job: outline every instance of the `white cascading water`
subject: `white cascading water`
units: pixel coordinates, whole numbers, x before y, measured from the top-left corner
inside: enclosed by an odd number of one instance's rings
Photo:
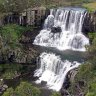
[[[39,78],[36,82],[37,84],[43,82],[41,81],[46,81],[47,83],[47,87],[50,89],[54,89],[52,90],[58,91],[60,90],[63,84],[65,79],[68,72],[73,69],[78,67],[78,66],[81,64],[76,61],[72,62],[70,62],[67,60],[62,61],[60,57],[55,55],[56,54],[43,52],[40,56],[37,64],[38,67],[36,71],[35,72],[34,76],[39,77]]]
[[[34,41],[34,44],[44,46],[51,47],[55,47],[59,49],[60,50],[64,50],[68,49],[80,51],[85,51],[85,45],[88,45],[89,43],[89,39],[83,35],[82,30],[82,26],[87,13],[85,9],[77,8],[60,8],[56,10],[55,9],[51,9],[50,11],[50,15],[46,18],[44,25],[44,27],[40,32],[38,36],[37,35]],[[50,31],[52,31],[52,27],[59,27],[61,28],[61,32],[54,33]]]
[[[43,29],[40,32],[36,37],[34,41],[34,44],[49,47],[55,47],[59,49],[60,50],[64,50],[68,49],[80,51],[85,51],[85,45],[88,45],[89,43],[89,39],[83,35],[82,30],[83,25],[84,21],[84,17],[85,18],[87,13],[85,9],[77,8],[60,8],[56,10],[55,9],[51,9],[50,11],[50,15],[46,18]],[[81,64],[76,61],[72,62],[71,62],[67,60],[61,60],[60,56],[56,56],[55,54],[51,53],[42,52],[37,63],[38,66],[36,72],[35,70],[34,76],[39,77],[39,78],[37,81],[36,79],[36,83],[41,83],[43,81],[47,82],[47,87],[56,91],[59,91],[63,85],[65,78],[69,71],[73,69],[78,67]],[[60,30],[59,30],[58,29],[56,33],[55,31],[54,33],[52,29],[53,27],[58,28],[58,26]],[[60,31],[62,32],[59,32],[58,31]]]

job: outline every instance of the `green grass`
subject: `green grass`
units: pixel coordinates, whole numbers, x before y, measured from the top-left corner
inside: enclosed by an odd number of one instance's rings
[[[94,3],[89,3],[85,4],[87,3],[83,4],[83,8],[84,6],[89,12],[93,12],[96,11],[96,2],[92,2]]]

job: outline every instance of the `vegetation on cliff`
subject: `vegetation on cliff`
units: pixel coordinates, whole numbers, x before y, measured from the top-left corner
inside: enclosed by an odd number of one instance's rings
[[[72,84],[70,88],[69,89],[70,93],[74,95],[78,94],[77,95],[83,94],[81,95],[86,96],[84,95],[89,96],[96,96],[96,33],[90,33],[89,36],[92,41],[92,45],[88,46],[87,47],[87,58],[86,56],[87,61],[83,64],[81,65],[75,78],[74,82],[72,82]]]
[[[33,59],[35,55],[36,57],[36,51],[33,49],[28,50],[25,48],[24,47],[20,42],[21,39],[22,41],[22,37],[23,33],[30,29],[29,27],[24,27],[14,24],[7,24],[9,25],[2,26],[0,29],[0,51],[1,55],[0,53],[1,58],[0,58],[1,60],[0,61],[4,61],[6,62],[10,61],[11,62],[26,63],[26,62],[29,63],[27,62],[31,63],[32,61],[32,57]]]
[[[61,94],[57,92],[53,92],[52,95],[53,96],[61,96]]]
[[[93,3],[86,3],[88,4],[84,3],[83,6],[84,7],[90,12],[95,12],[96,10],[96,2],[91,2]]]
[[[12,12],[13,13],[15,12],[15,13],[19,13],[30,7],[38,7],[38,6],[44,6],[48,8],[50,8],[50,7],[56,7],[56,6],[71,6],[71,5],[76,5],[77,6],[77,5],[80,5],[81,6],[83,3],[87,4],[86,3],[94,2],[95,0],[15,0],[15,1],[14,0],[0,0],[0,13],[4,13],[5,14],[6,13],[6,14]],[[95,8],[95,6],[94,6],[95,4],[91,4],[91,5],[83,5],[87,7],[87,6],[91,8],[90,6],[92,5],[93,7],[92,8]],[[2,15],[2,14],[1,15]]]
[[[7,45],[11,47],[12,48],[16,47],[17,45],[18,47],[18,43],[20,46],[20,43],[19,42],[23,32],[27,31],[26,30],[24,27],[14,24],[10,24],[6,25],[0,28],[0,34],[2,38],[3,44],[6,46]]]
[[[8,80],[12,79],[11,80],[15,78],[19,78],[19,76],[21,76],[25,74],[28,74],[28,72],[32,72],[35,64],[34,61],[34,57],[35,59],[37,55],[37,51],[35,49],[31,48],[29,49],[28,45],[27,47],[25,46],[21,43],[23,37],[23,41],[24,40],[23,36],[24,32],[29,31],[31,31],[31,28],[29,27],[25,27],[14,24],[9,24],[7,25],[1,26],[0,29],[0,89],[1,87],[0,92],[0,96],[1,94],[1,92],[5,90],[3,87],[4,83],[3,84],[3,80]],[[13,88],[9,88],[6,92],[5,94],[4,92],[4,96],[9,96],[15,92]],[[35,95],[32,95],[33,96],[39,96],[36,94],[39,94],[38,91],[38,89],[32,87],[32,90],[30,89],[31,92],[33,89],[33,93],[31,93]],[[18,93],[20,95],[18,96],[32,96],[31,95],[22,95],[23,93],[22,94]],[[30,63],[30,66],[27,65]],[[24,87],[26,85],[25,83]],[[13,84],[12,87],[14,86]],[[24,89],[23,87],[22,90]],[[36,93],[35,92],[36,90]]]
[[[1,96],[40,96],[40,90],[38,88],[31,86],[33,85],[27,82],[21,82],[19,86],[18,85],[15,89],[11,88],[9,88],[5,91],[7,92],[3,92],[5,93]]]
[[[23,66],[19,64],[0,64],[0,74],[1,74],[0,78],[7,79],[11,79],[16,77],[21,74],[21,73],[23,70]]]

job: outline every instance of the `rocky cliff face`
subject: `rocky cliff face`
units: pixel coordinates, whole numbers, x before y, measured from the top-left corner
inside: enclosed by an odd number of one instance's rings
[[[4,19],[2,23],[7,24],[13,23],[25,26],[27,25],[31,26],[29,25],[33,26],[37,26],[35,27],[42,26],[43,23],[46,17],[47,15],[48,17],[49,11],[49,10],[44,7],[37,7],[35,8],[29,8],[25,10],[21,13],[14,13],[8,14],[8,15],[4,17]]]
[[[12,49],[8,46],[4,47],[3,45],[3,47],[0,51],[0,63],[6,63],[10,62],[13,63],[23,63],[30,64],[28,63],[33,64],[34,63],[35,65],[36,61],[35,63],[36,58],[38,55],[37,49],[36,51],[34,48],[26,47],[28,48],[24,47],[16,47],[16,49]]]
[[[14,63],[24,63],[29,64],[27,63],[33,64],[37,63],[35,62],[37,57],[39,54],[38,50],[32,45],[33,39],[34,39],[36,34],[37,34],[39,33],[35,30],[32,31],[34,32],[27,32],[23,33],[21,39],[17,44],[17,46],[14,46],[14,49],[10,44],[4,43],[6,42],[2,39],[4,39],[1,35],[0,33],[0,63],[11,63],[9,62]],[[29,46],[30,45],[32,46]]]
[[[96,32],[96,12],[92,12],[94,13],[87,13],[86,17],[84,21],[82,32],[84,32],[85,35],[88,35],[88,32]]]

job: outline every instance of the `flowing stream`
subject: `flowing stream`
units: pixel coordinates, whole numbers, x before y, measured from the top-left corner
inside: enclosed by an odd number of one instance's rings
[[[56,47],[62,54],[62,52],[65,53],[64,49],[65,50],[73,50],[74,54],[76,50],[77,51],[86,51],[85,46],[89,44],[89,39],[85,36],[83,35],[82,31],[84,20],[86,17],[87,12],[85,9],[79,8],[73,8],[69,7],[71,8],[65,8],[51,9],[50,11],[50,15],[46,18],[43,29],[40,32],[36,37],[34,41],[34,43],[35,45],[44,46],[50,49],[51,48],[55,49]],[[54,89],[52,90],[58,91],[60,90],[63,84],[65,79],[68,72],[73,69],[78,67],[82,62],[79,61],[81,60],[75,60],[73,61],[66,58],[61,59],[61,55],[57,55],[56,53],[51,51],[52,52],[45,52],[45,51],[41,53],[37,60],[37,69],[34,74],[35,77],[39,77],[36,81],[37,84],[43,82],[41,81],[45,81],[47,83],[46,86],[50,89]],[[80,57],[79,59],[81,59]],[[70,55],[69,56],[70,58]]]

